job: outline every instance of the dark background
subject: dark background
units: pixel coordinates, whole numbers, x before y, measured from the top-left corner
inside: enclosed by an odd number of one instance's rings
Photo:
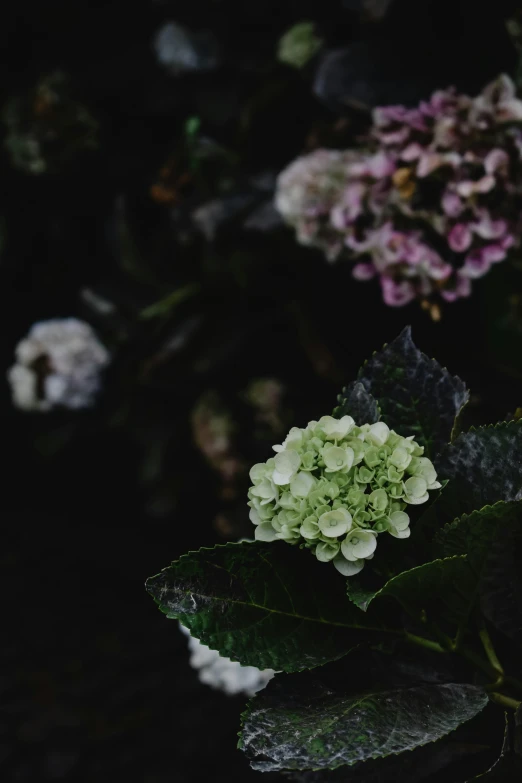
[[[0,366],[3,372],[12,364],[14,347],[36,320],[73,315],[90,321],[115,355],[99,405],[93,411],[28,414],[12,408],[7,382],[0,384],[3,532],[0,554],[4,611],[0,674],[0,773],[2,781],[78,781],[108,783],[260,779],[234,747],[244,698],[228,698],[201,685],[189,666],[185,638],[161,615],[143,589],[144,579],[187,550],[222,540],[212,521],[223,507],[217,479],[193,443],[189,415],[196,399],[208,389],[218,390],[234,407],[238,392],[253,377],[277,377],[285,386],[293,423],[300,425],[330,410],[342,383],[352,379],[362,361],[411,322],[416,344],[467,381],[473,392],[467,424],[499,420],[522,404],[518,270],[501,265],[476,285],[472,299],[448,306],[439,324],[414,305],[396,311],[385,307],[376,288],[351,281],[348,267],[327,265],[320,254],[297,246],[289,229],[252,234],[243,228],[243,212],[224,223],[211,243],[192,231],[190,217],[194,208],[217,194],[224,167],[239,193],[249,192],[251,176],[277,171],[309,146],[311,136],[333,141],[343,93],[365,94],[369,102],[415,100],[451,83],[472,92],[503,70],[513,72],[518,58],[504,28],[511,3],[395,1],[382,24],[361,21],[359,2],[257,2],[240,5],[226,1],[14,3],[0,13],[1,101],[28,95],[42,76],[59,69],[69,75],[74,96],[99,122],[98,150],[78,153],[40,177],[17,169],[6,149],[2,150],[0,201],[4,239],[0,257]],[[198,116],[205,135],[237,156],[231,170],[221,160],[172,205],[161,204],[150,195],[161,168],[173,153],[183,171],[182,127],[189,116]],[[305,18],[315,20],[328,49],[346,47],[346,63],[323,97],[312,94],[316,60],[301,74],[274,62],[277,40],[288,27]],[[172,77],[155,62],[152,39],[160,24],[169,20],[214,33],[221,48],[221,65],[213,72]],[[137,314],[173,289],[196,282],[199,293],[162,319],[142,321]],[[238,405],[240,446],[251,461],[268,458],[267,443],[252,444],[247,419]],[[87,288],[114,302],[116,314],[107,321],[88,308],[81,293]],[[133,270],[123,230],[129,231],[142,268]],[[348,137],[365,119],[342,110]],[[164,345],[181,334],[182,349],[164,352]]]

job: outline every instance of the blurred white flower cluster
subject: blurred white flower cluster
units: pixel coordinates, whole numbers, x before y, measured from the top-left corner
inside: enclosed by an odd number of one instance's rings
[[[192,31],[176,22],[172,21],[164,24],[156,33],[153,44],[158,61],[162,66],[174,76],[194,72],[203,72],[215,69],[219,64],[218,42],[212,32],[208,30]]]
[[[11,387],[14,406],[30,411],[48,411],[56,407],[76,409],[92,406],[99,391],[101,370],[109,363],[110,355],[88,324],[73,318],[39,322],[32,326],[27,337],[17,344],[15,353],[17,362],[9,369],[7,376]]]
[[[210,649],[192,636],[187,628],[180,623],[180,630],[187,635],[190,654],[190,665],[198,671],[199,680],[203,683],[230,695],[246,694],[250,696],[263,689],[274,675],[274,671],[270,669],[262,670],[252,666],[243,666],[238,662],[233,662],[229,658],[223,657],[216,651]]]

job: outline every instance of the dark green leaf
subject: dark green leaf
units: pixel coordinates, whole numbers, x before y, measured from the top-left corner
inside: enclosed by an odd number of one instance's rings
[[[416,348],[411,337],[411,329],[407,326],[394,341],[372,356],[360,370],[359,379],[367,390],[377,399],[384,421],[403,436],[414,435],[416,440],[426,448],[426,455],[432,458],[439,453],[445,444],[450,440],[457,416],[468,401],[469,394],[463,382],[457,376],[452,376],[434,360],[430,359]]]
[[[343,389],[342,393],[338,397],[339,406],[334,411],[333,416],[340,418],[345,415],[350,415],[355,421],[357,425],[367,423],[371,424],[380,420],[380,412],[378,404],[374,397],[367,391],[361,382],[355,381]]]
[[[462,724],[454,731],[438,740],[397,755],[378,758],[331,770],[286,772],[285,777],[295,783],[421,783],[427,780],[431,783],[442,780],[446,783],[462,783],[465,776],[469,777],[491,766],[492,759],[499,754],[500,739],[496,727],[499,715],[495,706],[491,702],[478,715]],[[456,680],[441,680],[441,682],[452,682]]]
[[[265,771],[331,769],[403,753],[438,740],[478,714],[487,705],[488,697],[482,690],[472,685],[456,683],[391,682],[366,675],[364,662],[350,666],[350,658],[343,660],[344,674],[328,667],[290,677],[283,675],[275,678],[268,687],[251,701],[243,718],[243,730],[240,745],[246,752],[254,769]]]
[[[403,572],[389,580],[381,589],[372,593],[359,587],[349,579],[346,587],[350,598],[362,611],[367,611],[371,604],[390,598],[396,599],[412,617],[420,619],[424,613],[429,621],[455,626],[466,620],[475,601],[478,578],[465,557],[458,556],[433,561]]]
[[[455,732],[440,740],[399,755],[373,759],[350,766],[341,767],[330,771],[302,772],[286,773],[286,777],[298,783],[421,783],[427,779],[431,781],[434,774],[444,772],[446,780],[446,774],[452,770],[452,766],[464,760],[473,760],[485,753],[485,745],[457,740]]]
[[[517,644],[522,646],[522,516],[515,514],[505,521],[500,534],[493,539],[490,546],[480,587],[481,606],[483,613],[488,620]]]
[[[500,501],[494,505],[490,505],[456,519],[438,531],[433,541],[435,554],[442,558],[458,555],[467,555],[468,560],[474,571],[479,575],[482,570],[487,556],[495,539],[503,535],[503,531],[514,523],[519,524],[522,517],[522,501],[508,503]]]
[[[328,563],[320,563],[309,553],[282,543],[245,543],[229,544],[188,554],[157,575],[147,580],[147,588],[168,617],[179,619],[197,639],[226,656],[245,664],[291,672],[314,667],[339,658],[368,638],[377,639],[397,635],[402,632],[389,629],[376,615],[370,617],[361,612],[347,598],[344,578]]]
[[[375,589],[371,589],[364,585],[356,578],[351,578],[347,580],[347,594],[350,600],[360,609],[365,612],[366,612],[371,602],[379,592],[381,588]]]
[[[441,480],[440,474],[437,479],[441,482],[442,487],[430,494],[430,503],[425,510],[420,507],[420,514],[414,524],[414,534],[410,540],[416,552],[416,561],[421,562],[431,558],[433,554],[433,539],[437,532],[446,524],[453,521],[459,514],[460,506],[452,496],[448,503],[447,499],[451,492],[448,486],[448,479]]]
[[[511,421],[463,433],[444,452],[438,462],[439,477],[451,480],[448,486],[441,496],[438,505],[442,514],[450,515],[446,522],[464,513],[468,513],[501,500],[508,502],[522,499],[522,421]]]
[[[474,574],[483,612],[490,621],[514,640],[522,644],[522,576],[519,569],[522,558],[522,505],[521,501],[506,503],[501,501],[492,506],[488,506],[456,520],[440,529],[434,539],[435,552],[441,556],[446,556],[467,554],[467,560]]]

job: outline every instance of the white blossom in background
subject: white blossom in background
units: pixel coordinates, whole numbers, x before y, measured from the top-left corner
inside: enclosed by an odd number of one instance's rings
[[[216,651],[210,649],[192,636],[187,628],[180,623],[180,630],[187,635],[190,654],[189,664],[197,670],[199,679],[202,683],[222,691],[228,695],[244,694],[250,696],[263,689],[274,675],[274,671],[270,669],[262,670],[252,666],[243,666],[238,662],[234,662],[227,658],[222,656]]]
[[[344,236],[331,222],[330,213],[342,197],[346,186],[346,168],[355,160],[359,161],[360,153],[353,151],[344,151],[320,149],[307,155],[299,157],[279,174],[276,185],[275,205],[285,222],[295,228],[297,241],[301,244],[317,247],[323,250],[329,260],[334,261],[344,248]]]
[[[209,71],[215,69],[219,64],[219,47],[213,33],[207,30],[193,31],[175,22],[167,22],[156,33],[153,44],[158,61],[162,66],[174,76],[178,76],[185,73]]]
[[[17,344],[15,353],[16,362],[9,370],[7,375],[11,388],[14,406],[30,411],[47,411],[57,407],[76,409],[92,406],[101,385],[101,371],[109,363],[110,355],[88,324],[74,318],[38,322],[32,326],[27,337]]]

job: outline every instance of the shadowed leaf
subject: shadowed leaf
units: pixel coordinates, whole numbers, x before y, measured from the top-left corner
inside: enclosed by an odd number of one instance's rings
[[[455,683],[427,683],[401,678],[395,682],[384,673],[380,677],[350,656],[343,661],[343,672],[335,665],[288,677],[284,675],[275,678],[266,689],[252,700],[243,716],[243,729],[240,745],[249,758],[254,769],[265,771],[331,769],[400,754],[438,740],[478,714],[486,705],[488,698],[482,690],[472,685]]]
[[[469,394],[463,382],[456,376],[452,376],[434,360],[419,351],[412,341],[410,327],[406,327],[396,339],[374,355],[364,364],[359,373],[359,379],[367,391],[375,397],[381,410],[383,420],[400,434],[404,436],[413,435],[418,442],[425,447],[427,456],[433,459],[450,440],[457,417],[469,398]]]
[[[356,381],[347,386],[338,397],[339,406],[334,409],[333,416],[340,418],[345,415],[350,415],[355,421],[358,426],[364,423],[372,424],[380,420],[380,412],[378,404],[374,397],[367,391],[362,383]]]
[[[345,579],[329,564],[319,562],[307,552],[278,543],[244,542],[200,550],[187,555],[147,581],[147,588],[167,616],[179,619],[195,637],[221,654],[243,664],[292,672],[314,667],[339,658],[365,640],[396,636],[403,633],[390,629],[376,614],[370,618],[351,603],[346,595]]]

